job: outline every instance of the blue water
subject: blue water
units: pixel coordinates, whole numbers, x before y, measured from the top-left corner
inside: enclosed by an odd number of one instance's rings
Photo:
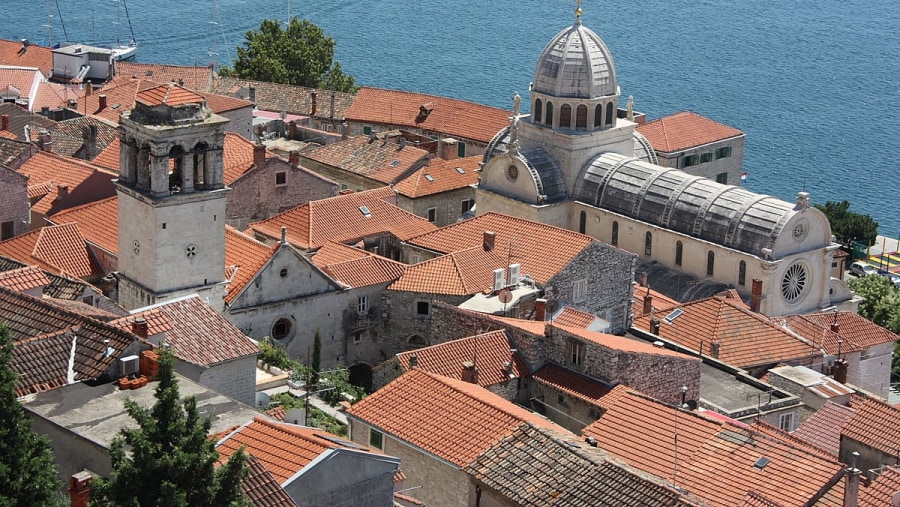
[[[688,109],[743,130],[748,135],[744,169],[750,172],[748,188],[792,201],[799,190],[810,191],[814,202],[848,199],[855,211],[870,214],[881,224],[880,233],[895,236],[900,233],[896,157],[900,150],[900,34],[900,6],[893,0],[839,0],[773,1],[693,0],[583,1],[584,23],[603,37],[614,57],[623,97],[635,96],[635,108],[653,118]],[[414,3],[392,0],[293,0],[129,0],[128,8],[139,44],[138,61],[179,64],[229,63],[246,30],[258,27],[263,18],[287,19],[289,13],[312,20],[337,41],[336,57],[359,84],[443,95],[508,108],[515,90],[526,96],[535,61],[549,39],[573,20],[574,2],[538,0],[454,1],[420,0]],[[115,41],[115,0],[58,0],[69,41]],[[4,14],[0,20],[0,38],[46,40],[47,7],[43,1],[3,0]],[[56,41],[62,33],[54,1],[50,0]],[[121,40],[130,38],[123,9]]]

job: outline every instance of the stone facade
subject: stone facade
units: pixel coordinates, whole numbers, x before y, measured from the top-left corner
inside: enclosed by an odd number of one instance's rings
[[[598,419],[602,410],[596,405],[555,388],[535,381],[530,381],[530,399],[536,400],[529,406],[559,425],[576,434],[580,434],[581,430]]]
[[[27,193],[28,177],[0,165],[0,193],[4,196],[0,203],[0,240],[8,239],[28,231],[29,225],[29,201]]]
[[[238,134],[247,139],[253,140],[252,123],[253,125],[253,105],[248,103],[248,106],[218,113],[221,116],[230,120],[230,123],[226,126],[226,131]]]
[[[244,174],[230,184],[232,191],[228,196],[226,210],[228,224],[240,230],[245,230],[250,222],[263,220],[313,200],[325,199],[337,195],[338,184],[278,157],[268,157],[263,164]]]
[[[740,185],[740,177],[744,152],[745,136],[741,135],[700,146],[693,147],[674,153],[669,153],[656,150],[657,159],[660,166],[680,169],[689,174],[703,177],[721,183],[733,185]],[[706,157],[712,158],[707,162],[702,162],[697,165],[685,166],[684,161],[695,154],[701,161]],[[717,154],[723,153],[719,150],[731,148],[730,156],[717,158]]]
[[[886,399],[890,388],[891,368],[894,343],[890,342],[872,346],[860,352],[848,354],[844,357],[849,363],[847,383]]]
[[[202,366],[189,363],[176,359],[175,371],[205,387],[229,397],[251,407],[255,406],[256,382],[256,354],[224,362],[219,364]]]
[[[470,210],[475,201],[475,187],[465,187],[459,189],[425,196],[417,198],[412,198],[397,194],[397,205],[403,209],[426,219],[430,218],[429,210],[433,209],[434,218],[433,223],[439,227],[441,227],[455,223],[461,219],[463,213]]]
[[[453,296],[392,290],[388,289],[385,293],[384,309],[382,314],[387,314],[382,324],[385,331],[385,340],[382,347],[386,358],[401,352],[448,341],[452,338],[436,334],[431,330],[432,311],[436,300],[455,306],[467,300],[470,296]]]

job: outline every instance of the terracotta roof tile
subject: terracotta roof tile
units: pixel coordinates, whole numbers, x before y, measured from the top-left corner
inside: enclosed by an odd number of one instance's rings
[[[677,357],[682,359],[700,361],[700,358],[691,356],[661,347],[657,347],[647,342],[610,334],[597,332],[582,328],[565,326],[553,322],[552,327],[558,328],[590,342],[610,349],[629,352],[673,357]]]
[[[892,505],[892,501],[900,489],[900,470],[896,467],[885,467],[881,472],[876,475],[874,480],[868,487],[861,487],[859,496],[858,507],[881,507]]]
[[[66,224],[57,226],[49,226],[0,242],[0,255],[8,256],[29,264],[36,264],[41,267],[58,274],[65,274],[77,278],[83,278],[103,274],[102,270],[95,260],[86,243],[84,237],[76,224]]]
[[[53,152],[65,156],[74,156],[78,148],[81,148],[84,142],[84,128],[93,126],[97,129],[96,148],[101,151],[107,147],[113,141],[118,139],[118,131],[116,125],[104,119],[88,116],[82,116],[61,121],[57,123],[53,130],[53,141],[54,145]],[[64,138],[70,138],[76,146],[76,150],[69,152],[64,152],[59,149],[59,141]]]
[[[586,329],[594,323],[598,318],[594,315],[565,305],[557,314],[552,317],[552,321],[555,325],[571,327],[582,329]]]
[[[421,168],[396,184],[394,188],[398,194],[411,198],[417,198],[467,187],[477,183],[479,176],[476,172],[483,157],[479,155],[460,159],[446,160],[439,158],[432,158],[428,165]]]
[[[257,345],[198,296],[194,295],[161,303],[145,309],[140,309],[131,315],[111,323],[124,329],[130,329],[134,318],[143,317],[148,321],[149,332],[151,336],[157,332],[159,325],[155,323],[162,319],[169,329],[165,330],[165,340],[174,350],[176,357],[184,361],[203,366],[210,366],[235,359],[257,354],[259,350]]]
[[[527,421],[541,427],[556,427],[552,423],[476,385],[414,369],[354,405],[347,411],[348,415],[462,468],[504,436],[509,434],[522,422]]]
[[[0,66],[0,92],[13,91],[19,93],[20,100],[29,102],[32,95],[36,93],[40,82],[42,81],[42,73],[35,67],[8,67]],[[33,105],[29,103],[28,109],[34,111]]]
[[[78,224],[80,230],[86,231],[83,235],[86,240],[115,255],[118,251],[118,208],[117,197],[112,197],[72,208],[56,214],[50,220],[55,224]]]
[[[507,215],[491,212],[408,239],[409,244],[438,252],[447,253],[483,246],[484,232],[491,231],[496,232],[495,249],[496,253],[513,263],[520,263],[522,267],[522,274],[530,274],[537,283],[545,283],[567,265],[594,240],[590,237],[576,232]],[[546,245],[554,244],[554,255],[546,255]],[[497,266],[506,266],[505,261]]]
[[[349,287],[360,287],[387,283],[400,277],[408,266],[367,251],[351,246],[333,242],[328,242],[312,256],[313,263],[335,280],[340,282]]]
[[[682,304],[682,303],[648,287],[635,286],[632,301],[632,307],[635,319],[644,316],[644,297],[649,294],[652,298],[651,302],[651,306],[654,312],[663,312],[674,308]]]
[[[491,290],[493,282],[493,269],[505,265],[506,259],[495,251],[485,251],[481,246],[459,251],[424,261],[408,267],[400,278],[388,287],[391,290],[450,295],[469,295]],[[523,264],[523,269],[527,270],[528,266]]]
[[[236,268],[233,272],[231,280],[226,289],[225,302],[230,304],[252,280],[278,249],[278,245],[268,246],[246,235],[230,226],[226,226],[225,243],[225,260],[227,266]]]
[[[416,356],[417,368],[453,379],[462,379],[463,362],[474,361],[478,372],[478,385],[485,387],[500,383],[507,382],[512,378],[526,377],[529,373],[527,365],[518,353],[511,353],[512,344],[503,330],[498,330],[397,354],[396,357],[401,369],[405,372],[410,370],[410,356]],[[504,364],[508,362],[512,362],[511,373]]]
[[[860,396],[853,396],[850,403],[850,407],[854,412],[853,416],[846,423],[841,432],[842,437],[853,439],[890,456],[900,458],[900,427],[897,423],[900,419],[900,409],[884,402],[871,398],[864,398]]]
[[[135,100],[150,106],[162,105],[175,106],[189,104],[198,104],[206,102],[204,97],[183,87],[176,84],[170,83],[156,86],[142,91],[137,94]]]
[[[20,166],[17,171],[29,177],[29,188],[37,186],[41,189],[37,195],[44,195],[41,199],[32,204],[32,210],[47,215],[54,211],[54,207],[59,196],[59,187],[67,187],[68,192],[73,192],[90,178],[96,174],[108,176],[110,180],[114,179],[117,175],[102,168],[81,160],[57,155],[43,151],[39,151],[27,161]],[[48,183],[53,186],[44,194]]]
[[[319,429],[272,421],[256,416],[254,420],[219,440],[217,447],[222,459],[226,459],[244,445],[245,451],[256,457],[280,484],[284,484],[296,474],[327,450],[337,448],[345,448],[369,451],[365,448]]]
[[[837,355],[838,351],[837,339],[841,340],[841,352],[845,353],[861,351],[873,346],[900,340],[900,336],[884,328],[857,314],[846,311],[840,312],[824,312],[790,316],[787,320],[789,326],[808,339],[816,343],[821,343],[825,348],[828,354]],[[831,331],[831,326],[835,322],[839,328],[836,334]],[[800,322],[805,320],[806,327]]]
[[[21,41],[16,41],[0,39],[0,64],[4,65],[26,67],[36,67],[40,69],[43,75],[48,76],[52,71],[52,49],[32,44],[24,49]]]
[[[703,342],[703,354],[710,354],[711,343],[718,342],[719,346],[718,358],[727,363],[744,368],[810,357],[820,354],[818,350],[761,315],[750,311],[743,303],[716,296],[681,305],[683,313],[671,323],[662,322],[659,335],[698,352]],[[649,315],[635,319],[634,326],[640,329],[649,330]]]
[[[31,140],[43,129],[48,130],[52,130],[56,123],[50,119],[35,113],[30,112],[21,107],[11,103],[0,103],[0,115],[7,115],[9,120],[8,131],[16,135],[16,139],[20,141],[26,141],[25,128],[27,125],[31,133]]]
[[[48,285],[50,284],[50,280],[38,266],[29,266],[8,271],[0,272],[0,285],[17,292],[23,292]]]
[[[127,80],[139,79],[147,79],[161,84],[174,82],[181,83],[183,87],[193,91],[202,92],[208,91],[214,74],[212,66],[189,66],[167,65],[148,63],[141,63],[125,61],[116,62],[117,77],[111,83],[119,84]]]
[[[241,480],[241,490],[248,499],[253,507],[296,507],[297,505],[258,459],[250,453],[247,460],[248,474]]]
[[[853,410],[848,407],[829,402],[815,412],[801,425],[797,428],[794,434],[828,451],[834,456],[838,456],[840,449],[840,438],[842,429],[854,414]]]
[[[615,459],[602,449],[590,446],[579,439],[548,429],[522,423],[513,431],[477,457],[465,470],[470,475],[516,505],[535,507],[576,505],[583,506],[675,506],[700,505],[700,500],[688,497],[659,478],[637,470]]]
[[[669,153],[691,148],[734,137],[744,135],[741,131],[692,112],[680,112],[637,126],[636,130],[646,137],[655,150]]]
[[[508,125],[511,112],[501,109],[456,99],[403,91],[365,87],[361,87],[347,114],[348,121],[421,129],[457,138],[473,140],[487,144],[496,133]],[[430,112],[424,116],[420,115],[421,106]]]
[[[285,84],[256,81],[227,77],[217,77],[214,81],[211,89],[213,93],[249,99],[249,89],[254,87],[255,103],[260,110],[298,114],[320,118],[332,118],[338,121],[344,120],[347,110],[354,99],[354,94],[296,86]],[[316,106],[313,112],[312,95],[316,92]]]
[[[741,500],[736,507],[788,507],[768,499],[754,491],[749,491]]]
[[[287,227],[287,238],[290,243],[301,250],[314,250],[320,248],[328,241],[336,241],[344,243],[354,243],[366,237],[385,233],[389,233],[402,240],[435,230],[435,226],[426,220],[403,210],[393,204],[396,197],[394,191],[387,187],[312,201],[266,220],[249,224],[253,231],[271,238],[281,238],[281,226]],[[364,213],[363,207],[369,211],[368,215]]]
[[[554,388],[591,404],[598,404],[599,400],[610,392],[611,388],[607,385],[573,371],[551,364],[547,364],[533,374],[533,380],[537,382]]]
[[[63,107],[67,107],[69,100],[77,100],[84,95],[84,90],[78,87],[67,86],[57,83],[45,82],[41,82],[38,86],[36,95],[30,105],[31,111],[41,111],[43,107],[48,107],[52,109]],[[57,143],[54,139],[54,147]]]
[[[313,150],[303,152],[300,157],[374,180],[384,184],[393,184],[400,180],[421,164],[425,163],[428,152],[410,145],[402,146],[387,140],[378,140],[372,141],[366,136],[359,136],[322,146]]]
[[[4,130],[0,130],[0,138],[2,138],[12,140],[16,140],[17,136],[11,132]]]

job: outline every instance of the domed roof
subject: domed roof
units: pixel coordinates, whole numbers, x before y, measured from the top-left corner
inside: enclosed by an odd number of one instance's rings
[[[613,59],[606,45],[596,33],[582,25],[579,17],[573,25],[560,32],[548,43],[537,62],[533,83],[532,91],[556,97],[565,97],[589,99],[617,95],[617,83]]]

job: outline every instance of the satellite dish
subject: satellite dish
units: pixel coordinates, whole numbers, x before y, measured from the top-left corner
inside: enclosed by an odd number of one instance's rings
[[[511,291],[508,289],[503,289],[499,291],[498,296],[499,301],[505,304],[511,302],[513,297]]]
[[[546,310],[550,315],[554,314],[559,310],[560,306],[560,305],[558,301],[559,300],[551,299],[547,301],[546,306]]]

